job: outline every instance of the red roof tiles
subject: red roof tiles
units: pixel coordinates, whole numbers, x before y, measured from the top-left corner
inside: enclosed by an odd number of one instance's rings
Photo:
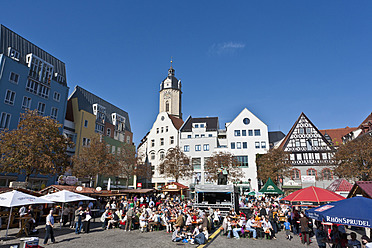
[[[353,128],[348,127],[344,127],[346,128],[329,129],[319,130],[323,135],[327,134],[331,137],[333,145],[336,146],[338,146],[342,144],[342,142],[343,144],[342,137],[351,132],[357,129],[356,127],[351,127]]]
[[[173,124],[177,130],[179,130],[183,124],[183,120],[179,118],[172,115],[168,114],[169,118],[171,119]]]
[[[353,186],[353,185],[346,180],[344,179],[338,179],[333,182],[327,188],[327,190],[329,190],[333,192],[349,192]]]

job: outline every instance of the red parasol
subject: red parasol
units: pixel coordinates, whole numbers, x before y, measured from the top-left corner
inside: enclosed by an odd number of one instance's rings
[[[296,202],[314,202],[319,204],[322,202],[332,202],[341,200],[346,199],[346,198],[338,194],[325,189],[312,186],[294,192],[281,200],[283,201]]]

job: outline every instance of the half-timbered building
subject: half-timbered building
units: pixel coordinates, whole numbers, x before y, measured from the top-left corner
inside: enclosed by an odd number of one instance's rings
[[[291,180],[302,184],[303,187],[314,185],[325,188],[333,181],[334,177],[332,171],[331,160],[334,154],[335,150],[332,145],[309,119],[303,112],[301,114],[289,132],[282,142],[280,146],[283,150],[290,153],[290,161],[293,167],[290,177],[284,179],[284,182]],[[302,176],[315,176],[315,182],[311,182],[311,181]],[[307,177],[308,179],[312,177]]]

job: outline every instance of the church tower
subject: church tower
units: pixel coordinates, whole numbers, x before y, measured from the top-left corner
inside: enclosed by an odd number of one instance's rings
[[[181,88],[181,80],[178,80],[175,76],[175,71],[171,64],[171,66],[168,71],[168,76],[161,82],[160,86],[159,113],[164,112],[166,112],[172,115],[182,119],[181,104],[181,97],[182,93]]]

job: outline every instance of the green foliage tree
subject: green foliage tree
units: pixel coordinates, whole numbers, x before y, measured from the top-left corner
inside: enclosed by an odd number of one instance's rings
[[[137,156],[135,146],[131,144],[124,143],[124,144],[118,147],[118,151],[115,156],[117,163],[118,167],[116,171],[113,171],[114,175],[117,176],[126,178],[126,185],[128,188],[129,181],[136,173]]]
[[[204,170],[208,173],[208,177],[206,177],[206,180],[210,182],[217,182],[218,178],[218,175],[221,169],[226,172],[227,170],[228,176],[227,178],[229,182],[236,182],[241,181],[241,179],[244,175],[244,174],[236,158],[231,153],[227,152],[214,152],[204,165]]]
[[[56,121],[47,116],[40,116],[36,110],[26,112],[21,114],[21,120],[15,130],[3,130],[0,134],[0,172],[25,174],[27,183],[32,174],[53,175],[62,173],[69,165],[69,159],[66,153],[68,146],[73,147],[75,144],[61,134],[62,125]]]

